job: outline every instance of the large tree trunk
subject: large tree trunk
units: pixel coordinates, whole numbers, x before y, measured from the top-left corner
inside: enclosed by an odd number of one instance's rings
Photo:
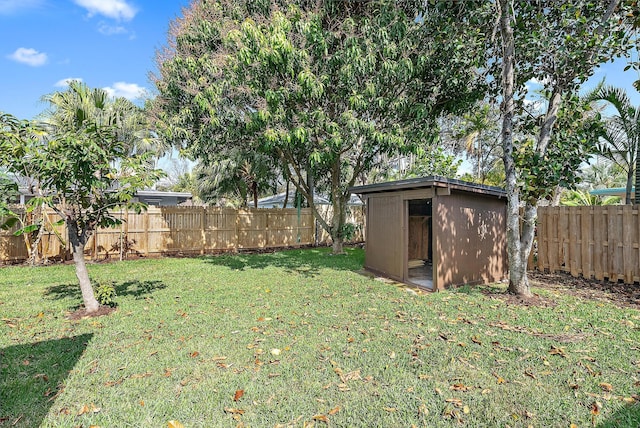
[[[67,221],[67,226],[69,234],[69,240],[71,244],[76,275],[78,279],[86,312],[89,313],[96,312],[99,307],[99,303],[95,297],[86,266],[84,256],[84,247],[86,243],[86,239],[83,239],[75,221]]]
[[[254,206],[254,208],[258,209],[258,184],[256,181],[252,181],[251,186],[251,190],[253,198]]]
[[[346,221],[346,214],[345,210],[346,202],[339,197],[332,200],[332,207],[333,209],[331,227],[332,249],[332,254],[343,254],[344,252],[343,248],[344,238],[344,228]]]
[[[500,11],[500,33],[502,38],[503,52],[502,77],[503,99],[501,107],[503,118],[501,136],[503,151],[503,159],[506,177],[507,209],[507,248],[509,268],[509,292],[527,297],[531,295],[527,276],[526,265],[527,258],[523,253],[520,232],[520,217],[519,213],[520,205],[519,190],[517,184],[517,173],[513,153],[514,84],[515,80],[514,68],[515,64],[515,41],[511,21],[512,17],[510,4],[509,0],[500,0],[498,4]]]

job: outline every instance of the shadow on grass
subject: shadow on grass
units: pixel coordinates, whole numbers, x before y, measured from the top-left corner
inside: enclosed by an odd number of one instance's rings
[[[72,337],[0,348],[0,426],[12,426],[35,427],[40,425],[54,402],[57,395],[64,387],[65,380],[82,355],[93,335],[89,333]]]
[[[496,284],[486,284],[484,285],[463,285],[455,287],[449,288],[449,291],[456,293],[472,295],[473,294],[485,294],[483,295],[492,294],[503,294],[507,291],[504,287]]]
[[[640,427],[640,402],[635,402],[637,403],[627,405],[623,407],[606,420],[598,424],[597,423],[597,428],[608,428],[631,427]]]
[[[116,292],[116,296],[132,296],[138,299],[150,294],[158,290],[164,289],[167,287],[162,281],[154,280],[148,280],[146,281],[130,281],[119,283],[115,283],[114,286]],[[77,300],[82,298],[79,285],[71,283],[52,286],[45,290],[44,295],[55,300],[68,298]]]
[[[364,258],[364,252],[357,248],[345,248],[345,255],[331,255],[331,248],[314,248],[310,249],[288,250],[257,254],[226,254],[201,257],[204,262],[219,266],[223,266],[233,270],[262,269],[270,267],[280,268],[289,273],[296,273],[308,277],[313,277],[319,274],[320,270],[325,269],[356,271],[362,269]]]

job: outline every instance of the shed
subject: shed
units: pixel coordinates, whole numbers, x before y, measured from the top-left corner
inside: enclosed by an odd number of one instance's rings
[[[420,286],[433,291],[456,285],[490,283],[505,279],[508,274],[508,267],[506,247],[506,226],[507,202],[504,191],[499,188],[435,176],[360,186],[349,189],[360,196],[366,201],[366,224],[365,269],[399,281]]]

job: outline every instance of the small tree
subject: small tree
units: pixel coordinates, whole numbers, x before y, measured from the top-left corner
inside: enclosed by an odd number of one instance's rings
[[[119,206],[128,206],[138,211],[144,208],[142,204],[130,202],[136,191],[152,184],[161,176],[161,171],[149,169],[149,158],[152,153],[130,156],[124,141],[118,139],[116,127],[108,125],[99,125],[88,116],[68,131],[58,127],[40,139],[37,146],[32,146],[28,152],[24,152],[25,159],[32,166],[31,178],[37,181],[41,192],[40,200],[54,210],[63,220],[67,227],[76,273],[80,285],[86,313],[96,312],[100,305],[95,298],[84,259],[84,247],[97,228],[119,225],[122,221],[108,211]],[[16,158],[21,152],[16,152],[17,143],[25,138],[17,134],[6,132],[0,135],[0,152],[5,153],[0,159],[0,165],[12,172],[19,172],[23,158]]]
[[[78,132],[65,133],[49,141],[46,147],[38,158],[33,160],[40,165],[39,171],[41,184],[47,189],[49,206],[64,219],[67,228],[74,261],[86,311],[89,313],[97,310],[99,305],[94,296],[84,259],[84,247],[95,230],[100,227],[112,227],[121,224],[122,220],[112,215],[109,211],[119,206],[127,206],[137,211],[145,207],[141,204],[130,202],[137,190],[152,185],[161,175],[159,170],[148,170],[147,155],[128,157],[125,145],[117,140],[115,131],[110,127],[101,128],[89,122]]]
[[[41,128],[29,121],[21,121],[8,114],[0,112],[1,140],[5,142],[0,157],[0,165],[10,165],[11,178],[3,173],[0,179],[0,191],[2,195],[0,199],[0,217],[4,217],[4,221],[0,223],[0,228],[6,230],[18,225],[18,229],[14,232],[14,236],[22,236],[28,253],[28,262],[33,266],[37,261],[40,241],[44,235],[48,219],[45,213],[45,205],[40,198],[42,194],[38,181],[32,178],[37,167],[31,160],[34,154],[41,150],[43,133]],[[13,210],[7,204],[8,196],[13,195],[15,200],[19,193],[17,179],[25,183],[31,194],[35,196],[29,200],[23,210]]]

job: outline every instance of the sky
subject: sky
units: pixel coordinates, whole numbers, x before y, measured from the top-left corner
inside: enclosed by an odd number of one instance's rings
[[[126,97],[139,103],[154,90],[148,75],[155,70],[155,51],[167,44],[167,33],[171,20],[181,15],[182,8],[188,6],[190,0],[0,0],[0,110],[22,119],[32,119],[45,110],[46,104],[41,101],[42,96],[65,88],[68,79],[80,79],[91,87],[103,87],[113,95]],[[640,105],[640,95],[632,86],[632,82],[640,77],[637,71],[622,71],[628,62],[623,59],[599,68],[592,79],[585,84],[585,88],[592,88],[605,76],[607,84],[624,87],[634,105]]]
[[[148,74],[155,70],[155,51],[167,44],[167,33],[171,21],[182,14],[182,8],[189,5],[190,0],[0,0],[0,110],[13,115],[20,119],[33,119],[48,107],[41,100],[42,96],[66,88],[67,79],[80,79],[89,86],[104,88],[113,96],[123,96],[139,103],[154,90]]]

